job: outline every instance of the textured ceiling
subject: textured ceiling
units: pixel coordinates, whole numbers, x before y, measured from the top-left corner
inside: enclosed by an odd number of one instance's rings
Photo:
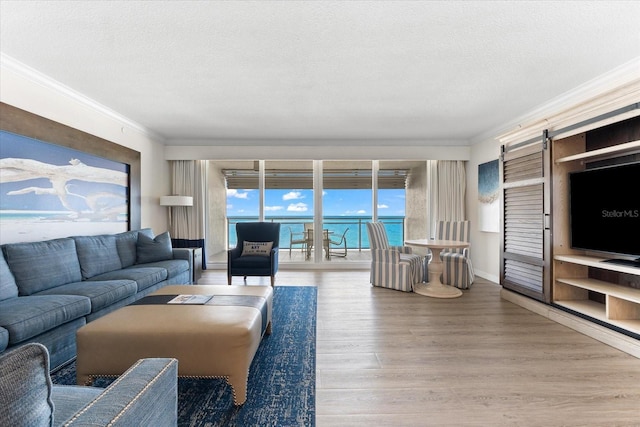
[[[619,66],[640,56],[640,2],[612,1],[441,1],[285,1],[279,2],[153,1],[0,1],[0,50],[6,55],[87,96],[166,138],[170,144],[222,139],[299,140],[345,139],[358,140],[418,140],[425,144],[447,142],[462,145]]]

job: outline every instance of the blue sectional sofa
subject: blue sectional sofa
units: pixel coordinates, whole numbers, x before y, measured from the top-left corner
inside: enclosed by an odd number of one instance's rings
[[[0,351],[31,342],[37,342],[46,346],[50,354],[51,367],[56,368],[76,356],[76,331],[88,322],[129,304],[162,287],[171,284],[191,284],[192,252],[187,249],[172,248],[169,233],[164,233],[154,237],[151,229],[141,229],[113,235],[77,236],[37,242],[4,244],[0,261]]]

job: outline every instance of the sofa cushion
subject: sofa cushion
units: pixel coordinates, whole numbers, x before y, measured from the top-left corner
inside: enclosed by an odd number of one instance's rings
[[[43,290],[64,284],[82,280],[80,266],[77,255],[74,240],[70,238],[63,238],[46,241],[25,243],[6,244],[4,248],[7,262],[13,274],[21,296],[27,296]]]
[[[75,295],[84,296],[90,299],[91,303],[91,313],[97,312],[111,305],[136,294],[137,290],[136,282],[129,280],[92,281],[76,282],[64,285],[38,293],[37,295]]]
[[[115,235],[117,248],[121,263],[123,269],[136,263],[136,257],[137,259],[136,250],[137,242],[139,233],[143,234],[150,238],[154,237],[152,230],[149,228],[144,228],[146,229],[134,230],[121,233]]]
[[[7,348],[8,344],[9,333],[8,332],[5,328],[0,327],[0,352],[4,351]]]
[[[15,279],[8,266],[4,257],[0,255],[0,301],[11,298],[14,298],[18,296],[18,289],[16,284]]]
[[[167,280],[174,277],[184,272],[189,270],[190,266],[189,261],[180,259],[173,259],[169,260],[162,261],[137,265],[137,267],[153,267],[162,268],[167,270]]]
[[[121,269],[122,266],[116,244],[116,237],[113,235],[100,235],[96,236],[73,236],[74,240],[83,278],[87,279],[99,274],[115,270]]]
[[[132,266],[125,269],[119,270],[92,277],[89,281],[125,280],[131,280],[136,282],[138,292],[166,280],[168,276],[166,268],[152,267]]]
[[[53,422],[54,406],[52,400],[52,385],[49,373],[49,359],[46,347],[36,343],[23,346],[7,352],[0,355],[0,402],[0,426],[27,426],[32,427],[51,426]]]
[[[0,326],[8,330],[9,334],[9,344],[11,345],[19,343],[58,326],[78,318],[85,316],[91,312],[91,306],[89,298],[75,295],[41,295],[37,296],[20,297],[0,302]]]
[[[141,264],[166,260],[172,259],[173,256],[171,240],[169,233],[165,232],[153,238],[148,237],[145,234],[139,233],[136,247],[137,253],[137,264]]]

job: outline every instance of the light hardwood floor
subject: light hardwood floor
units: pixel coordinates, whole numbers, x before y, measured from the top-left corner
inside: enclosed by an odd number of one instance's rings
[[[278,273],[276,285],[315,285],[318,289],[316,405],[318,427],[351,426],[640,426],[640,360],[500,298],[499,286],[479,278],[461,298],[450,300],[434,299],[413,294],[371,287],[367,271],[282,271]],[[226,284],[226,271],[207,271],[199,284]],[[268,285],[268,278],[248,278],[247,285]],[[234,284],[242,284],[242,278],[234,278]]]

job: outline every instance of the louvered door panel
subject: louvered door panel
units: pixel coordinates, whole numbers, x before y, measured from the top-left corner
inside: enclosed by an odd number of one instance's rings
[[[507,148],[503,147],[504,151],[502,166],[503,186],[501,260],[501,283],[504,287],[543,301],[549,302],[549,291],[550,279],[548,261],[550,253],[548,230],[545,226],[545,214],[548,203],[549,174],[544,172],[549,170],[548,163],[550,156],[542,142],[536,142],[509,152]]]
[[[524,187],[509,188],[504,191],[505,203],[504,221],[505,233],[505,251],[539,258],[543,257],[543,194],[543,184]]]

